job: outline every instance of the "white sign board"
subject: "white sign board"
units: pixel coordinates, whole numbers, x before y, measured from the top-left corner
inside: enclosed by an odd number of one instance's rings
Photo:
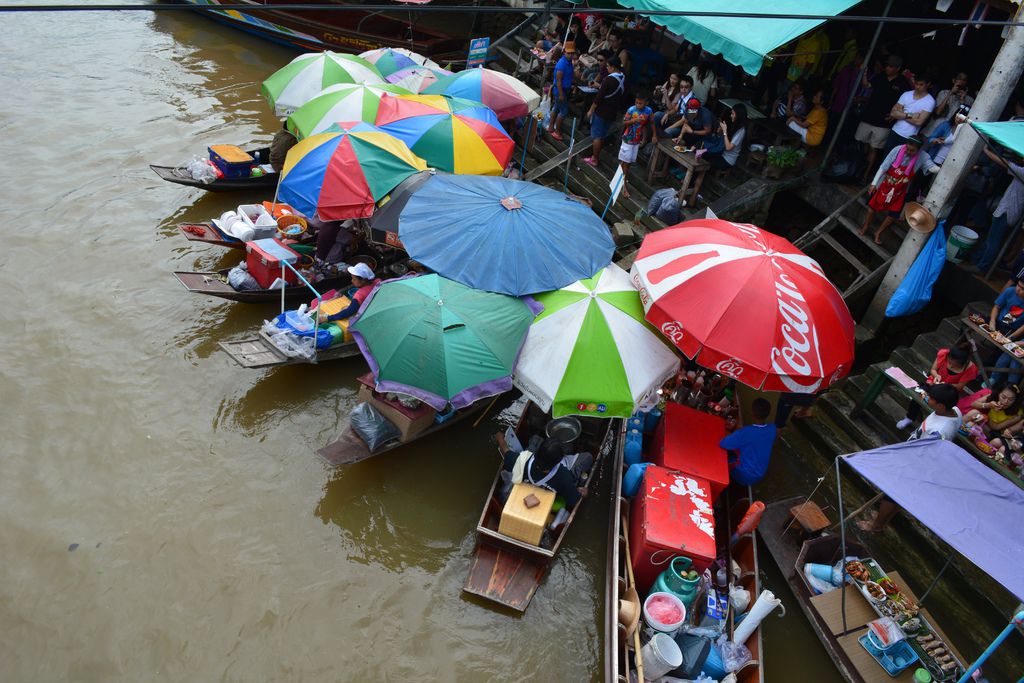
[[[624,183],[624,176],[622,164],[619,164],[609,184],[611,192],[610,204],[614,204],[616,203]]]

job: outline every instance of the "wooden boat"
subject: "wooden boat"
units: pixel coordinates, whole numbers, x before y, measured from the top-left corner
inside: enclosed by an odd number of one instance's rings
[[[623,458],[625,426],[622,426],[618,443],[609,528],[604,617],[605,649],[605,681],[612,683],[629,683],[637,678],[632,636],[619,620],[620,601],[627,600],[627,592],[632,586],[626,566],[629,560],[626,550],[630,501],[622,496],[621,485],[625,467]],[[739,584],[750,592],[752,604],[760,592],[760,574],[757,555],[757,532],[740,535],[731,545],[730,556],[740,566]],[[738,683],[762,683],[764,676],[761,629],[757,628],[744,643],[751,654],[752,659],[736,673]],[[723,523],[721,527],[733,530],[751,503],[749,487],[737,495],[738,488],[732,485],[721,495],[729,511],[728,516],[716,514]],[[730,542],[730,535],[719,534],[719,545]],[[734,623],[729,623],[729,634],[734,631]],[[639,596],[641,605],[644,596]]]
[[[179,231],[187,240],[213,246],[241,249],[245,247],[245,242],[222,231],[212,222],[201,222],[199,223],[180,223],[176,226]],[[313,235],[304,235],[298,244],[309,244],[315,242],[315,234]]]
[[[391,4],[406,11],[393,13],[354,10],[336,11],[325,10],[313,11],[264,10],[259,7],[266,3],[261,0],[182,0],[188,4],[210,6],[226,4],[236,7],[243,5],[251,6],[253,10],[210,10],[202,12],[209,18],[269,40],[306,51],[321,51],[328,49],[345,52],[357,53],[381,47],[402,47],[439,60],[452,59],[465,59],[465,33],[448,32],[425,26],[426,20],[420,19],[411,26],[409,6],[384,0],[378,4]],[[304,0],[282,0],[272,4],[278,5],[299,4],[309,6]]]
[[[315,452],[330,465],[344,465],[353,464],[402,447],[435,434],[481,411],[493,401],[481,400],[457,411],[455,415],[439,423],[435,422],[433,425],[405,440],[397,439],[387,443],[372,451],[347,422],[340,432],[338,439]]]
[[[550,563],[559,550],[567,532],[585,499],[581,500],[572,510],[556,535],[552,537],[546,532],[540,546],[534,546],[502,534],[498,531],[503,505],[497,496],[501,479],[500,465],[477,525],[477,541],[469,574],[463,590],[517,611],[524,612],[540,584]],[[622,421],[613,419],[578,417],[583,429],[576,446],[579,452],[589,451],[594,457],[594,463],[585,486],[591,492],[616,432],[615,427]],[[552,418],[528,401],[515,429],[516,435],[525,446],[531,434],[543,434],[544,426]]]
[[[261,330],[258,336],[239,341],[220,342],[219,347],[244,368],[254,369],[290,365],[320,363],[338,359],[354,357],[361,354],[356,342],[343,343],[326,349],[317,350],[315,360],[287,356],[273,344],[269,336]]]
[[[244,190],[261,190],[276,187],[279,177],[279,173],[266,173],[260,176],[235,178],[219,178],[207,183],[194,179],[185,167],[150,165],[151,169],[164,180],[174,183],[194,187],[213,192]],[[269,147],[246,151],[261,163],[269,163]]]
[[[824,535],[806,540],[801,539],[799,524],[785,530],[791,519],[790,511],[805,502],[804,497],[795,497],[767,504],[759,528],[764,544],[782,572],[797,602],[845,681],[852,683],[879,683],[891,681],[913,681],[914,665],[893,678],[872,658],[857,640],[865,631],[864,624],[879,617],[855,589],[847,588],[845,599],[846,623],[844,627],[842,590],[815,596],[803,573],[802,566],[806,563],[834,564],[842,555],[841,538],[838,534]],[[935,625],[935,621],[923,607],[920,612],[939,634],[961,662],[966,661],[955,650],[950,641]],[[865,547],[847,538],[846,555],[870,556]],[[919,602],[896,572],[888,572],[902,591]]]
[[[282,294],[280,289],[235,290],[227,281],[227,276],[231,269],[227,268],[216,271],[202,272],[174,271],[174,275],[189,292],[221,298],[241,303],[267,303],[280,302]],[[347,287],[351,284],[351,276],[346,272],[341,272],[338,276],[322,279],[315,284],[320,292]],[[291,301],[302,299],[312,299],[314,296],[304,284],[287,286],[284,291],[285,299]]]

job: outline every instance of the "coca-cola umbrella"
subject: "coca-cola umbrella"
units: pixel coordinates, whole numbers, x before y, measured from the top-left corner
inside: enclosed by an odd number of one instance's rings
[[[689,357],[701,365],[758,389],[802,393],[817,393],[849,373],[854,355],[854,322],[843,299],[817,263],[785,239],[754,226],[702,218],[646,235],[631,270],[631,277],[640,292],[648,320]]]

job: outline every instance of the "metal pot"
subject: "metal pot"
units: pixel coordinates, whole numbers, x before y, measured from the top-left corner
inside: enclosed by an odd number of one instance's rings
[[[581,434],[582,428],[579,420],[574,417],[566,416],[550,421],[545,428],[545,435],[567,446],[571,446]]]

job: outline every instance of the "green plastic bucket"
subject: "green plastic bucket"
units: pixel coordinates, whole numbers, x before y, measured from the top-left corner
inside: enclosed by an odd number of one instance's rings
[[[951,263],[958,264],[962,262],[978,239],[979,237],[978,233],[964,226],[953,226],[948,239],[946,247],[946,260]]]

